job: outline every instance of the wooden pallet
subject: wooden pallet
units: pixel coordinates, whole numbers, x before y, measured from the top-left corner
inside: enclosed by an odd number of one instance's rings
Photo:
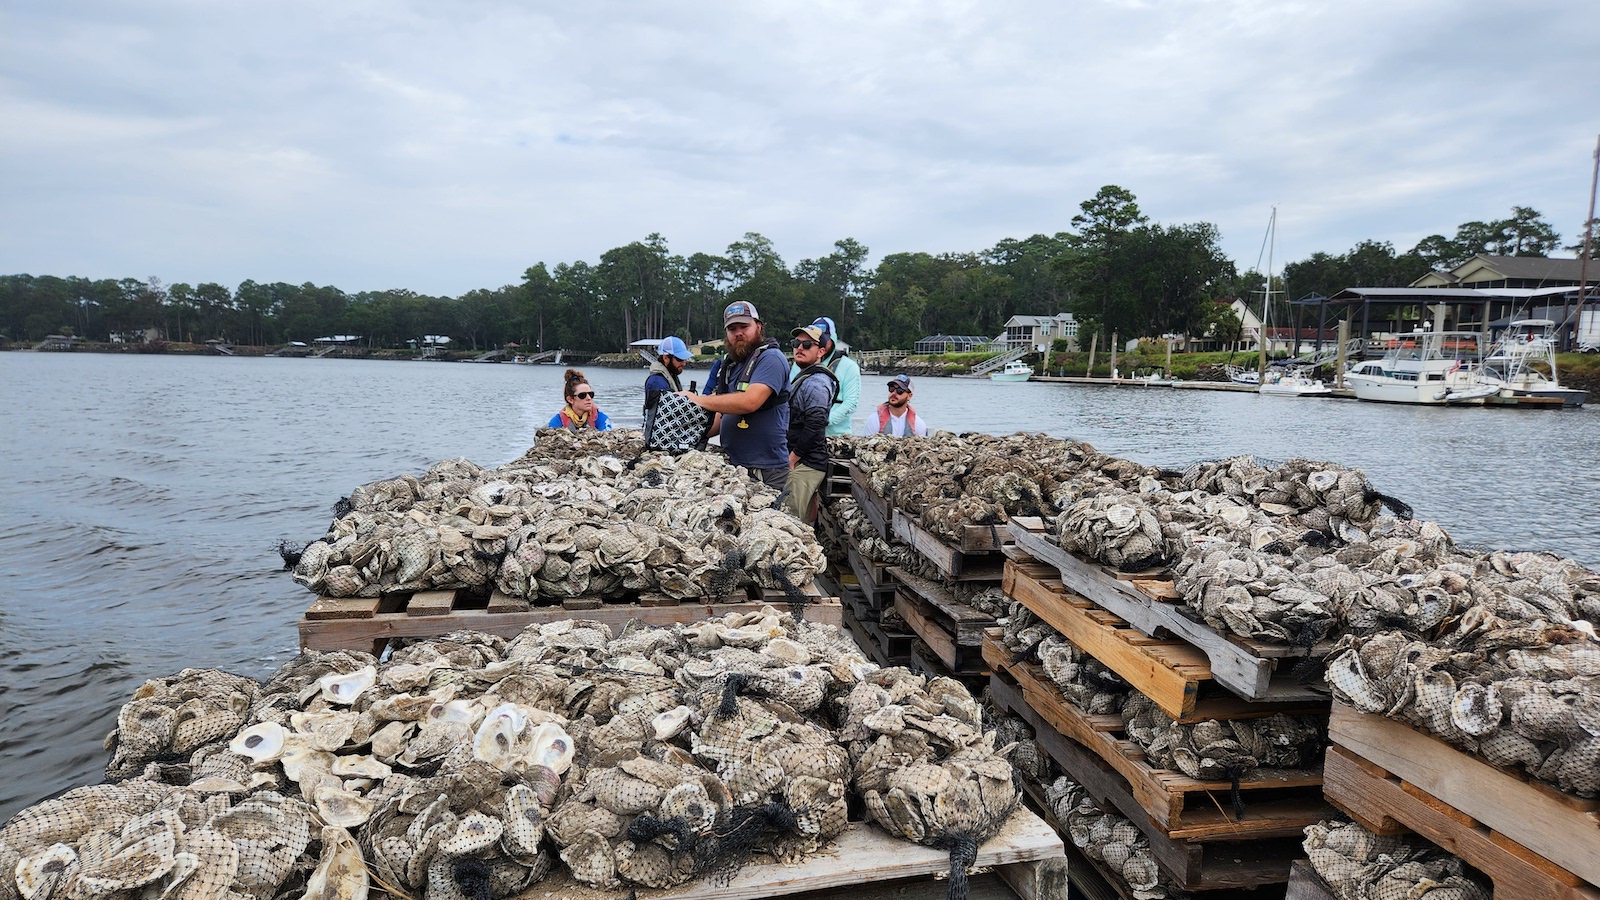
[[[912,672],[923,675],[931,679],[941,677],[953,679],[965,685],[974,696],[980,693],[990,674],[980,657],[958,669],[951,669],[933,651],[928,644],[919,637],[914,642],[907,666]]]
[[[1273,701],[1251,701],[1217,689],[1207,655],[1185,640],[1151,637],[1129,626],[1124,620],[1063,586],[1055,568],[1027,557],[1007,559],[1002,586],[1008,597],[1021,603],[1070,642],[1111,669],[1174,718],[1187,723],[1212,718],[1243,718],[1285,712],[1326,712],[1329,701],[1327,695],[1300,684],[1291,671],[1274,678]]]
[[[1213,681],[1248,700],[1309,700],[1307,688],[1273,676],[1281,663],[1287,673],[1307,656],[1305,649],[1222,634],[1196,617],[1187,607],[1172,604],[1152,593],[1159,580],[1122,577],[1105,566],[1083,560],[1061,548],[1036,519],[1014,518],[1008,525],[1018,550],[1056,569],[1063,587],[1112,613],[1139,632],[1149,637],[1176,636],[1197,648],[1208,660]],[[1332,645],[1326,642],[1310,649],[1312,658],[1324,657]]]
[[[887,501],[871,487],[870,479],[866,472],[852,463],[851,468],[851,495],[856,501],[859,507],[883,539],[888,540],[893,536],[890,525],[893,510]]]
[[[897,591],[894,595],[894,612],[900,613],[906,624],[952,674],[989,674],[984,666],[984,654],[982,637],[973,645],[955,632],[947,618],[941,618],[937,608],[908,591]]]
[[[1137,743],[1125,738],[1121,715],[1090,715],[1066,700],[1039,665],[1017,661],[1000,642],[997,628],[984,643],[984,657],[995,671],[1002,671],[1019,687],[1025,700],[1054,730],[1094,754],[1127,782],[1133,796],[1150,820],[1168,837],[1188,839],[1242,839],[1294,835],[1329,812],[1320,795],[1322,773],[1315,769],[1257,769],[1241,780],[1239,789],[1247,811],[1242,819],[1234,815],[1230,800],[1231,784],[1225,780],[1201,781],[1174,770],[1153,768]]]
[[[1600,889],[1523,845],[1349,749],[1336,744],[1328,749],[1325,766],[1325,793],[1328,800],[1364,827],[1379,833],[1415,832],[1484,873],[1494,882],[1494,900],[1600,900]],[[1557,823],[1529,823],[1548,830],[1553,836],[1569,838],[1593,836],[1559,835],[1564,829]]]
[[[1359,711],[1342,702],[1334,704],[1330,724],[1330,741],[1400,780],[1407,792],[1437,801],[1492,832],[1493,836],[1521,846],[1593,885],[1600,885],[1600,799],[1580,798],[1491,765],[1405,723]]]
[[[617,630],[633,619],[656,627],[691,622],[735,612],[755,612],[769,606],[785,610],[783,596],[738,597],[737,602],[656,604],[650,602],[606,602],[596,598],[575,598],[561,605],[537,607],[499,593],[485,596],[464,589],[389,595],[371,599],[318,597],[298,623],[301,647],[321,650],[348,649],[379,652],[390,638],[436,637],[458,630],[478,631],[511,638],[529,625],[569,619],[601,620]],[[836,597],[822,597],[813,585],[805,614],[808,621],[840,626],[842,609]]]
[[[1036,742],[1068,777],[1082,785],[1104,810],[1118,812],[1132,822],[1149,841],[1158,865],[1182,888],[1208,891],[1257,887],[1282,883],[1288,879],[1290,862],[1303,856],[1301,825],[1285,836],[1238,839],[1226,834],[1205,840],[1175,838],[1158,828],[1135,797],[1126,779],[1079,743],[1060,734],[1026,699],[1021,688],[1004,670],[996,669],[989,682],[990,696],[999,708],[1023,719],[1034,729]]]
[[[798,865],[752,862],[725,879],[707,878],[674,888],[636,891],[640,896],[656,900],[753,900],[776,897],[857,897],[874,885],[898,886],[901,897],[943,897],[946,883],[933,880],[949,872],[949,853],[894,837],[874,825],[856,822],[818,854]],[[1031,811],[1021,807],[1002,827],[999,833],[979,846],[973,868],[992,869],[1021,900],[1067,900],[1067,870],[1061,837]],[[562,866],[520,896],[526,900],[610,900],[618,896],[618,890],[603,891],[575,882]]]
[[[848,565],[855,576],[863,594],[874,607],[879,610],[893,603],[894,583],[888,573],[889,566],[869,559],[863,555],[853,541],[846,540],[845,544]]]
[[[966,526],[984,532],[984,539],[973,543],[989,543],[986,549],[965,549],[960,545],[945,540],[922,527],[920,521],[896,508],[892,516],[891,526],[894,536],[903,542],[910,545],[948,578],[960,581],[1000,581],[1004,559],[1000,549],[989,535],[991,530],[986,526]],[[1007,534],[1004,526],[994,526],[1000,535]]]
[[[879,622],[876,611],[872,610],[858,592],[846,588],[840,596],[843,607],[843,622],[861,646],[875,662],[885,667],[903,665],[909,662],[915,635],[886,629]]]

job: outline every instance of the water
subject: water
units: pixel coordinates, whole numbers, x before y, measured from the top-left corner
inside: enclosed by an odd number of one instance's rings
[[[559,406],[559,367],[400,362],[0,353],[8,438],[0,469],[7,487],[0,511],[0,784],[0,818],[67,787],[99,781],[107,755],[99,748],[121,705],[143,681],[191,667],[213,667],[260,678],[296,652],[296,622],[311,598],[284,573],[274,547],[279,539],[310,540],[326,530],[332,503],[356,485],[460,456],[489,466],[515,459]],[[1307,455],[1363,467],[1379,489],[1413,504],[1419,516],[1439,520],[1459,541],[1496,547],[1553,549],[1600,567],[1600,536],[1591,527],[1600,496],[1592,455],[1600,442],[1600,412],[1436,409],[1191,391],[918,378],[914,406],[932,426],[958,431],[1041,431],[1088,441],[1104,451],[1163,466],[1250,452],[1273,460]],[[590,370],[603,409],[620,425],[638,424],[643,371]],[[865,377],[863,405],[882,401],[886,378]]]

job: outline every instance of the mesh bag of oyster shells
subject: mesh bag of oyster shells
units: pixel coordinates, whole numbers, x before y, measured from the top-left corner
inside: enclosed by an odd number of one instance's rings
[[[1017,774],[1006,756],[1013,747],[995,747],[996,733],[984,730],[981,707],[958,681],[944,677],[929,679],[898,667],[876,671],[854,686],[845,701],[840,739],[846,741],[852,763],[854,786],[863,798],[869,818],[892,834],[949,852],[951,868],[949,895],[953,900],[966,896],[966,874],[981,843],[996,834],[1020,801]]]
[[[775,509],[776,493],[745,476],[718,454],[693,451],[681,454],[642,453],[637,439],[606,432],[579,435],[557,430],[545,434],[525,456],[498,469],[484,469],[464,460],[444,460],[419,476],[407,475],[358,487],[342,505],[324,537],[305,545],[293,567],[294,580],[316,593],[337,597],[376,597],[387,593],[467,588],[483,594],[494,587],[511,596],[534,601],[589,596],[627,600],[646,593],[659,593],[680,599],[717,599],[752,584],[786,593],[796,603],[827,562],[812,532]]]
[[[1101,809],[1082,786],[1063,775],[1044,788],[1049,810],[1072,844],[1091,859],[1101,863],[1112,876],[1123,882],[1136,900],[1160,900],[1192,896],[1173,884],[1170,879],[1157,865],[1148,840],[1130,820]]]
[[[1336,697],[1363,711],[1404,721],[1479,756],[1492,765],[1525,770],[1531,777],[1583,797],[1600,796],[1600,644],[1577,627],[1538,622],[1515,626],[1478,607],[1468,609],[1455,633],[1431,644],[1399,631],[1345,639],[1328,661],[1326,678]]]
[[[1493,892],[1488,880],[1451,855],[1417,836],[1378,836],[1356,823],[1327,820],[1306,827],[1304,845],[1313,868],[1340,900],[1490,900]]]
[[[1191,724],[1177,723],[1144,694],[1132,693],[1122,711],[1126,735],[1143,749],[1149,763],[1156,768],[1176,770],[1199,781],[1226,780],[1231,783],[1231,798],[1236,816],[1243,818],[1246,810],[1239,783],[1259,768],[1314,768],[1320,764],[1327,741],[1327,719],[1322,716],[1275,714],[1267,717],[1226,720],[1206,720]]]

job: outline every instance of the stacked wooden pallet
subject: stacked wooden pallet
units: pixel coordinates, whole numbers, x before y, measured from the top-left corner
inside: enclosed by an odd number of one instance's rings
[[[895,586],[886,564],[869,556],[857,542],[839,526],[826,506],[819,513],[818,528],[830,534],[835,546],[843,546],[843,557],[828,574],[838,586],[842,607],[842,623],[872,660],[885,667],[911,665],[916,635],[882,624],[883,612],[895,608]],[[835,470],[828,479],[833,496],[851,496],[883,539],[890,540],[888,525],[892,512],[886,501],[873,491],[868,480],[854,465],[835,462]]]
[[[998,708],[1024,719],[1035,731],[1040,746],[1067,776],[1081,784],[1102,807],[1128,817],[1149,841],[1159,867],[1180,887],[1198,892],[1277,886],[1287,882],[1292,861],[1302,856],[1303,829],[1333,812],[1322,797],[1322,769],[1255,769],[1237,784],[1245,815],[1234,812],[1229,781],[1203,781],[1151,765],[1138,745],[1125,737],[1121,715],[1091,715],[1069,702],[1037,663],[1016,659],[1003,645],[999,628],[987,633],[983,650],[992,670],[991,695]],[[1063,551],[1035,520],[1017,519],[1007,525],[1013,539],[1001,584],[1007,594],[1181,723],[1256,718],[1278,714],[1327,715],[1328,695],[1305,685],[1293,673],[1307,653],[1218,634],[1171,603],[1177,595],[1159,573],[1118,573]]]
[[[1383,834],[1414,832],[1467,862],[1494,882],[1494,900],[1600,900],[1600,800],[1580,798],[1498,768],[1399,721],[1360,712],[1344,704],[1335,703],[1330,722],[1330,747],[1325,764],[1325,790],[1328,800],[1367,829]]]
[[[740,612],[757,611],[767,606],[783,608],[788,598],[781,592],[751,588],[717,602],[680,601],[657,595],[622,602],[592,597],[570,598],[557,605],[535,606],[497,591],[486,594],[465,589],[391,594],[372,599],[317,597],[298,624],[301,647],[321,650],[350,649],[379,653],[390,639],[440,636],[463,628],[512,638],[529,625],[574,618],[601,621],[619,630],[629,619],[662,626]],[[841,603],[811,585],[802,592],[808,597],[805,616],[810,621],[841,625]]]
[[[911,549],[926,565],[917,567],[921,575],[902,566],[884,566],[868,559],[852,544],[846,553],[856,582],[867,599],[869,614],[876,618],[891,607],[916,639],[908,660],[901,661],[928,675],[952,676],[979,687],[988,676],[981,653],[982,631],[995,623],[993,616],[971,608],[956,597],[956,586],[969,590],[987,584],[998,586],[1003,572],[1004,550],[1012,541],[1004,526],[966,525],[954,537],[943,537],[925,528],[919,518],[895,506],[875,490],[865,472],[850,465],[850,493],[882,539],[897,542]]]

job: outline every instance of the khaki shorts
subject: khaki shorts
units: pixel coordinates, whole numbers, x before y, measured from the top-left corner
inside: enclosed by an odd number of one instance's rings
[[[808,516],[812,500],[825,479],[825,473],[802,464],[797,464],[791,471],[786,492],[781,501],[781,508],[802,521],[809,522],[813,520]]]

